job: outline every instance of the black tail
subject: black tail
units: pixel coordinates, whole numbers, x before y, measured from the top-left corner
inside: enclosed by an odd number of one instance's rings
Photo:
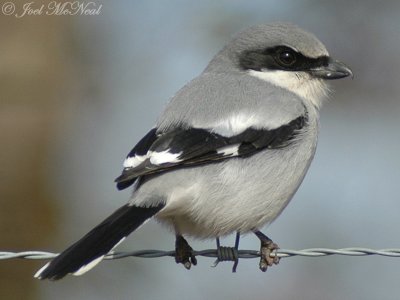
[[[125,205],[117,210],[115,212],[78,241],[65,250],[50,262],[39,270],[35,275],[36,278],[43,279],[57,280],[62,278],[69,273],[76,275],[81,275],[92,268],[122,240],[165,206],[161,204],[153,207],[141,207]]]

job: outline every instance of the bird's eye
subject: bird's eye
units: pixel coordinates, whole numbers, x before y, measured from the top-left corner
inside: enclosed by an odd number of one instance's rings
[[[285,49],[281,51],[278,51],[276,58],[277,63],[283,67],[289,67],[293,66],[296,63],[297,59],[296,54],[293,50],[287,49]]]

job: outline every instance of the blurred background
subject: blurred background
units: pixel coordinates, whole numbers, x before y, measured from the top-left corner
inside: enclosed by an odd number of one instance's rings
[[[400,1],[393,1],[318,1],[314,0],[292,1],[229,1],[149,1],[94,2],[95,6],[103,5],[98,16],[25,16],[20,18],[0,14],[0,251],[45,250],[59,252],[128,200],[131,191],[117,192],[113,180],[120,173],[124,157],[153,124],[168,99],[188,81],[200,73],[215,53],[238,31],[251,25],[279,20],[292,22],[316,34],[325,44],[332,55],[351,66],[355,75],[354,80],[342,80],[332,83],[333,95],[322,109],[319,148],[307,177],[291,203],[278,220],[265,230],[282,248],[299,249],[318,247],[336,248],[356,246],[375,248],[399,248],[400,202],[398,189],[400,178],[400,83]],[[211,269],[212,259],[199,257],[199,264],[188,272],[171,258],[149,259],[132,258],[104,262],[83,277],[68,277],[58,282],[41,282],[33,279],[34,271],[46,262],[26,260],[0,261],[0,299],[277,299],[398,299],[400,258],[382,257],[332,257],[321,258],[289,257],[265,273],[258,271],[258,260],[241,260],[236,274],[231,273],[232,263],[223,263]],[[118,250],[173,249],[174,236],[153,221],[132,235]],[[254,236],[241,239],[241,249],[258,249],[260,244]],[[215,248],[214,241],[189,241],[195,249]],[[17,14],[22,12],[23,1],[15,1]],[[233,245],[233,236],[222,240],[224,245]],[[31,6],[38,7],[48,2],[36,1]]]

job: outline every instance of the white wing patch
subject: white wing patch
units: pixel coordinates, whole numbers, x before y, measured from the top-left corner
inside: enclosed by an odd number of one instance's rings
[[[126,158],[123,164],[124,169],[125,168],[134,168],[138,166],[148,159],[149,159],[152,164],[156,165],[160,165],[166,163],[176,163],[181,161],[179,158],[183,152],[175,153],[169,153],[170,149],[160,152],[156,152],[150,151],[145,155],[138,155]]]
[[[152,164],[159,165],[166,163],[176,163],[182,161],[178,158],[181,156],[182,152],[176,153],[169,153],[170,149],[167,149],[167,150],[160,152],[153,152],[149,151],[148,154],[149,159],[150,157],[150,161]]]
[[[90,270],[103,260],[103,259],[105,255],[103,255],[95,259],[86,265],[83,266],[75,272],[71,274],[73,275],[76,276],[79,276],[89,271]]]
[[[132,168],[137,166],[141,164],[141,163],[147,159],[147,155],[139,156],[141,155],[136,155],[132,157],[127,157],[123,163],[123,167],[126,168]]]
[[[237,144],[233,145],[231,145],[218,149],[217,152],[219,154],[223,154],[225,156],[236,156],[238,155],[239,145]]]

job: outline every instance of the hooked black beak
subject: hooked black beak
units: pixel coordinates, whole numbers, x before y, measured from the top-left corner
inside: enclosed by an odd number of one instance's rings
[[[314,77],[323,79],[328,80],[338,79],[350,76],[353,78],[353,74],[350,68],[343,63],[337,60],[329,59],[328,63],[327,65],[318,67],[310,70],[310,74]]]

